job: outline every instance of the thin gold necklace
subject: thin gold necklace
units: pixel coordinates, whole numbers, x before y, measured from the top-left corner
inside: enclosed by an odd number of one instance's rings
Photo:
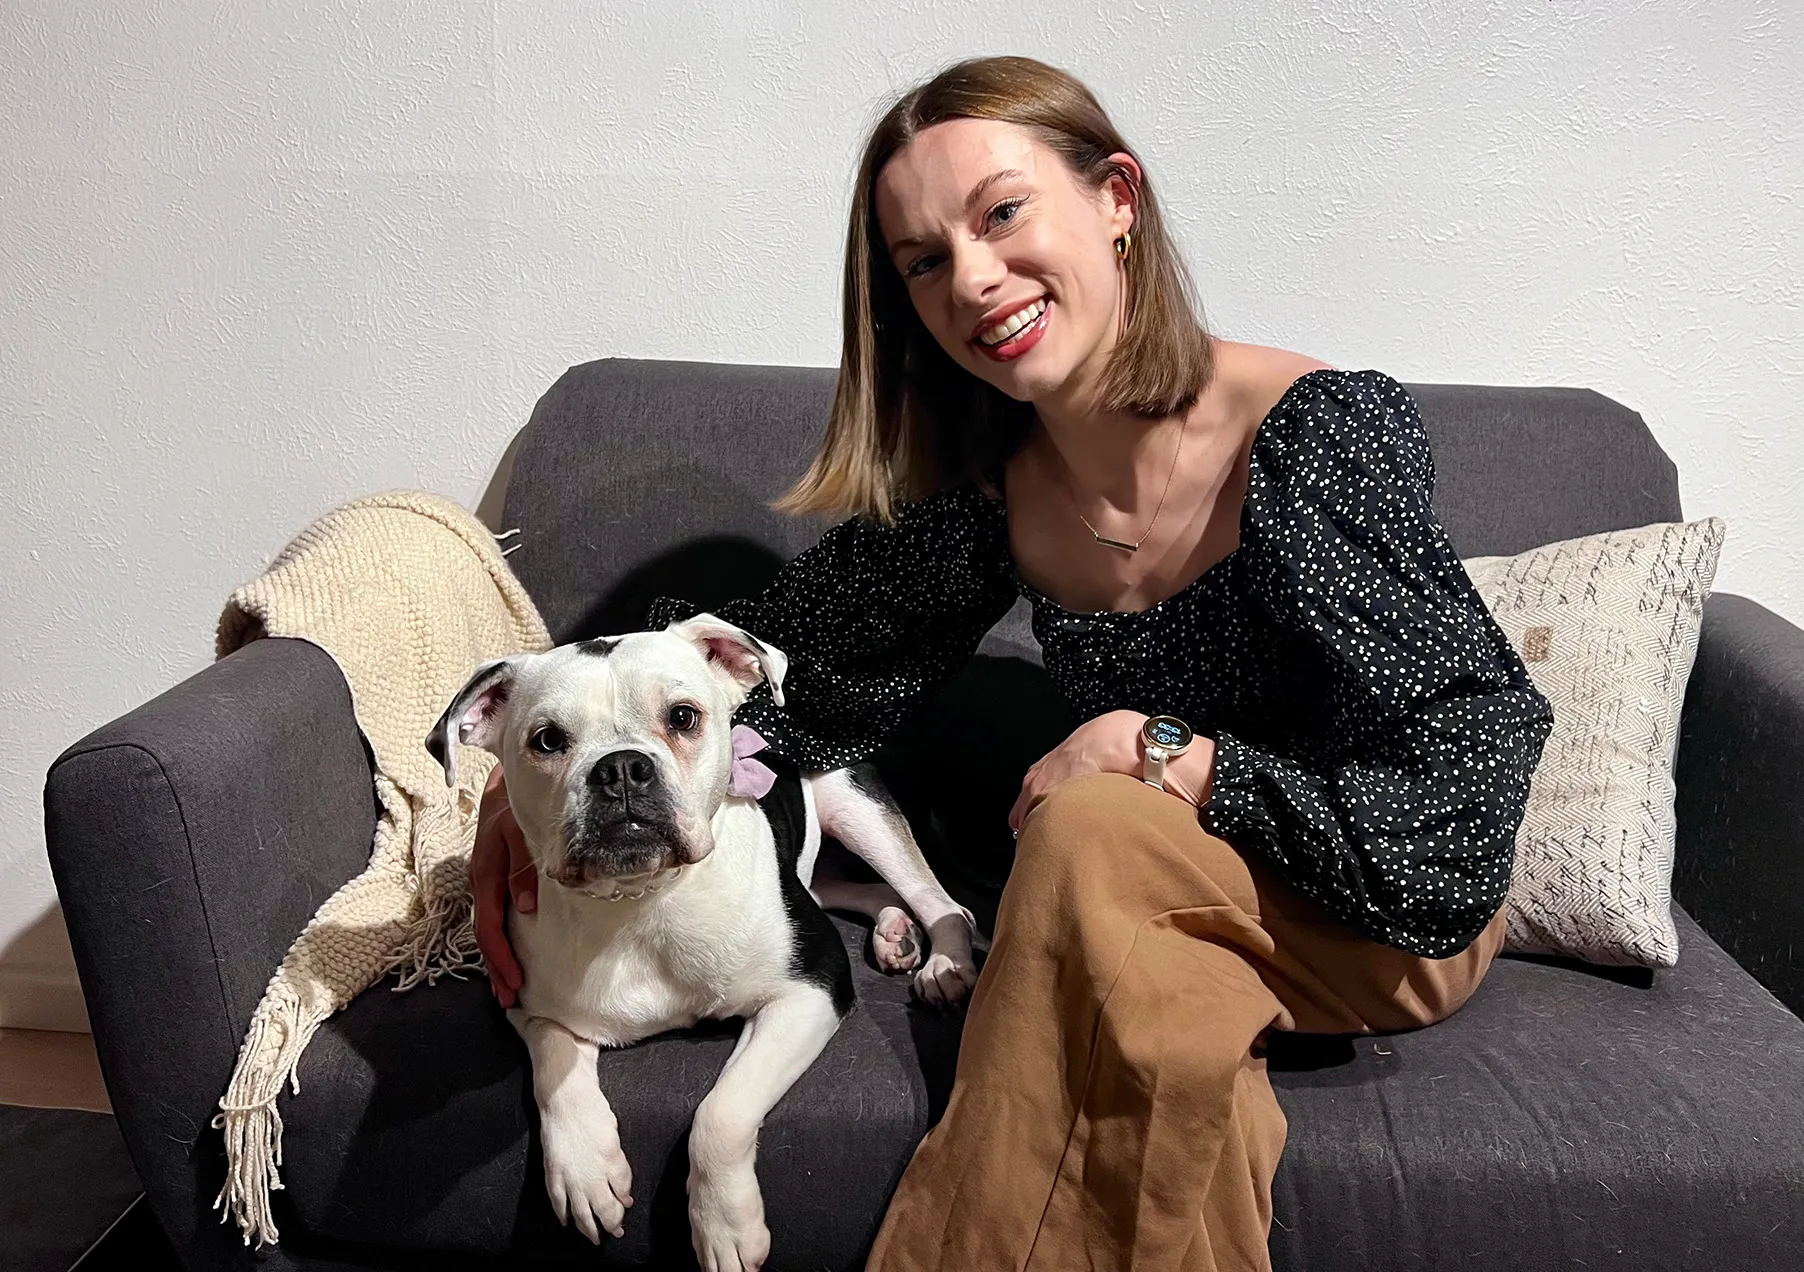
[[[1070,479],[1069,466],[1060,453],[1060,470],[1068,493],[1080,520],[1092,534],[1095,541],[1103,546],[1131,553],[1136,552],[1152,533],[1165,502],[1177,468],[1188,423],[1188,412],[1182,422],[1172,465],[1159,501],[1151,520],[1139,539],[1129,542],[1102,535],[1078,509],[1079,500]]]

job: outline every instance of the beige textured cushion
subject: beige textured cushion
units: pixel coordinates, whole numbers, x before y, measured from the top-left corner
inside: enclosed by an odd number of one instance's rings
[[[1677,936],[1670,912],[1675,830],[1673,773],[1680,711],[1697,647],[1703,605],[1713,582],[1726,525],[1715,517],[1687,523],[1662,523],[1553,543],[1515,556],[1471,558],[1463,562],[1480,594],[1553,708],[1554,725],[1531,784],[1509,895],[1505,951],[1569,956],[1600,964],[1668,967],[1677,962]]]

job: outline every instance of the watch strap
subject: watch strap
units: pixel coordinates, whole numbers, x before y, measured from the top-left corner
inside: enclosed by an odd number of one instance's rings
[[[1143,771],[1142,780],[1147,784],[1161,790],[1165,790],[1164,781],[1168,755],[1164,749],[1153,745],[1147,745],[1144,749]]]

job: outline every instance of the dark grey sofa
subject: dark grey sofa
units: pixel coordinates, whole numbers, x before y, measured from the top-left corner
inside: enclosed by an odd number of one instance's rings
[[[1804,633],[1744,598],[1711,598],[1684,714],[1678,776],[1677,967],[1655,973],[1505,955],[1465,1009],[1430,1029],[1377,1038],[1275,1036],[1269,1066],[1291,1132],[1275,1182],[1272,1249],[1277,1269],[1804,1268],[1804,749]],[[113,1103],[155,1213],[191,1268],[246,1267],[253,1259],[210,1207],[222,1177],[220,1134],[208,1126],[263,984],[318,903],[366,862],[375,816],[368,760],[335,665],[304,641],[256,642],[70,747],[52,766],[45,791],[49,847]],[[667,1036],[602,1060],[637,1185],[625,1237],[596,1250],[554,1221],[543,1190],[525,1054],[482,982],[449,981],[401,995],[373,987],[319,1032],[300,1065],[301,1094],[284,1096],[286,1190],[275,1198],[283,1243],[260,1257],[266,1267],[686,1266],[684,1127],[732,1046],[731,1026]],[[819,531],[764,506],[800,469],[826,418],[831,370],[607,360],[570,369],[538,403],[507,486],[505,525],[521,528],[511,560],[559,640],[633,627],[658,593],[713,603],[754,590]],[[861,927],[841,922],[858,970],[858,1005],[826,1052],[768,1119],[759,1153],[777,1269],[856,1268],[912,1146],[944,1104],[958,1023],[909,1006],[904,985],[871,970]],[[1558,538],[1681,518],[1675,470],[1635,413],[1591,391],[1413,385],[1435,446],[1439,512],[1462,556],[1511,553]],[[1037,662],[1020,610],[998,627],[963,677],[881,757],[946,881],[988,923],[1009,858],[1003,818],[1025,765],[1070,727]],[[974,730],[997,701],[1028,725],[1017,753],[999,756]]]

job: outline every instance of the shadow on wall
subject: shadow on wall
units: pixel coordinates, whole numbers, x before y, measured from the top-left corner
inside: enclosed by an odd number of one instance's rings
[[[92,1031],[60,904],[54,903],[0,948],[0,1027],[87,1033]],[[493,532],[499,533],[505,491],[524,432],[518,429],[507,445],[474,513]]]
[[[493,533],[504,533],[506,528],[500,524],[503,513],[506,489],[524,434],[524,427],[516,432],[506,447],[490,480],[474,511],[477,518]]]
[[[90,1033],[91,1027],[61,907],[54,902],[9,939],[0,943],[0,1028]],[[503,531],[500,521],[506,485],[521,443],[522,430],[517,430],[506,447],[474,512],[494,533]]]
[[[0,1027],[89,1033],[90,1026],[60,904],[53,904],[0,948]]]

